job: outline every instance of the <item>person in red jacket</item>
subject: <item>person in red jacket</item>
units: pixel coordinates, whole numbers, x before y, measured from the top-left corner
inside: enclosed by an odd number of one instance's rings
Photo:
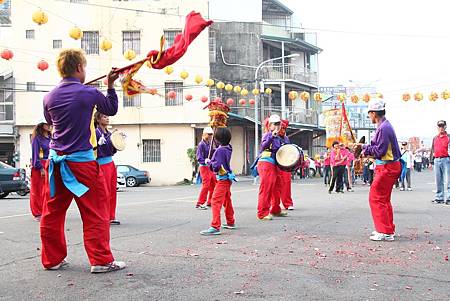
[[[446,121],[442,120],[437,122],[438,131],[438,135],[434,137],[432,144],[430,155],[430,161],[434,167],[436,183],[437,189],[435,198],[432,202],[437,204],[444,203],[445,196],[444,185],[445,178],[450,179],[450,160],[449,156],[450,152],[450,137],[446,131]],[[450,205],[450,180],[447,181],[447,197],[445,203],[446,205]]]

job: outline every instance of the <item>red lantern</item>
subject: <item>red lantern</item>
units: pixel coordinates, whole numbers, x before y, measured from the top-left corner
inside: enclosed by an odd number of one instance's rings
[[[187,94],[185,97],[185,98],[187,101],[191,101],[193,98],[194,97],[190,94]]]
[[[44,70],[48,69],[49,65],[45,60],[41,60],[37,65],[37,68],[41,70],[42,71],[46,71]]]
[[[206,96],[202,96],[201,99],[201,101],[205,103],[206,102],[208,101],[208,97]]]
[[[1,57],[6,60],[8,60],[12,59],[14,55],[12,51],[8,49],[4,49],[1,53]]]
[[[175,91],[169,91],[167,94],[168,98],[173,100],[174,99],[175,99],[177,94],[176,93]]]
[[[255,99],[250,99],[249,102],[250,105],[255,105],[256,102]]]
[[[240,99],[239,102],[240,105],[245,105],[246,104],[246,100],[244,99]]]
[[[229,106],[233,105],[234,101],[232,98],[228,98],[226,102],[228,106],[229,104]]]

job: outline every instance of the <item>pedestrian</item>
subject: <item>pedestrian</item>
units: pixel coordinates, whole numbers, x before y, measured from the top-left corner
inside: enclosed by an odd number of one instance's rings
[[[36,221],[41,221],[42,210],[45,194],[45,166],[49,153],[49,146],[51,135],[51,127],[47,122],[43,120],[36,125],[31,136],[32,158],[31,167],[30,200],[30,206],[31,212]]]
[[[107,192],[109,203],[109,220],[111,225],[120,225],[120,221],[116,219],[117,191],[117,170],[113,160],[113,156],[117,151],[111,140],[111,132],[109,132],[107,128],[109,124],[109,116],[108,116],[97,111],[94,115],[94,120],[96,129],[97,149],[96,147],[97,155],[97,160],[103,173],[106,183]]]
[[[437,189],[435,199],[431,202],[438,204],[444,203],[444,199],[446,205],[450,205],[450,160],[449,156],[450,152],[450,137],[446,130],[446,120],[440,120],[437,124],[438,130],[438,134],[433,138],[430,155],[430,161],[434,165],[436,187]],[[445,199],[445,192],[444,188],[445,178],[447,179],[447,196]]]
[[[332,143],[332,150],[330,158],[330,161],[333,171],[332,170],[333,175],[331,183],[329,188],[328,193],[331,194],[336,184],[336,193],[343,193],[343,185],[346,162],[346,157],[341,152],[340,144],[337,140]]]
[[[204,210],[211,206],[211,200],[214,190],[216,183],[216,177],[204,160],[209,159],[213,156],[215,149],[213,141],[213,129],[210,127],[204,127],[203,132],[202,139],[198,145],[197,150],[197,160],[200,166],[199,171],[202,181],[202,185],[195,208],[202,210]]]
[[[286,171],[278,167],[278,171],[277,181],[275,185],[274,198],[271,202],[272,212],[281,212],[280,203],[281,202],[286,210],[294,210],[294,204],[292,199],[291,190],[291,171]],[[279,133],[280,140],[282,145],[291,143],[288,137],[286,134],[286,130],[289,124],[289,120],[281,120],[281,127]]]
[[[220,229],[221,226],[227,229],[236,229],[234,214],[231,197],[231,190],[232,181],[235,181],[235,176],[231,169],[230,164],[232,153],[232,146],[229,144],[231,140],[231,133],[228,128],[220,127],[216,129],[215,135],[215,139],[219,144],[219,146],[215,152],[211,159],[205,159],[205,163],[209,165],[210,169],[217,174],[217,183],[215,186],[211,201],[212,211],[212,219],[210,228],[199,232],[203,235],[217,235],[221,234]],[[226,224],[221,225],[221,217],[220,219],[222,205],[224,208],[226,220]]]
[[[346,159],[345,163],[346,163],[344,175],[344,182],[348,192],[353,192],[352,186],[353,186],[352,168],[353,164],[354,156],[352,152],[342,143],[341,142],[340,146],[347,159]]]
[[[421,172],[422,170],[422,157],[421,153],[417,151],[415,155],[416,168],[417,172]]]
[[[376,160],[376,168],[373,182],[370,189],[369,196],[369,202],[374,223],[375,229],[370,236],[370,239],[374,241],[393,241],[395,234],[395,227],[393,219],[393,212],[391,202],[391,195],[393,187],[400,175],[401,171],[401,165],[400,161],[401,154],[395,132],[392,126],[385,116],[385,104],[383,100],[379,99],[374,99],[369,102],[368,109],[368,114],[371,122],[377,126],[376,132],[370,144],[363,146],[362,154],[365,156],[373,156]]]
[[[369,158],[368,160],[369,178],[369,185],[372,185],[374,178],[374,176],[376,164],[375,160],[373,158]]]
[[[330,149],[327,149],[327,150],[324,156],[324,182],[325,186],[331,185],[330,184],[331,178],[331,174],[330,155]]]
[[[407,142],[403,142],[401,147],[402,157],[406,165],[406,170],[405,174],[403,178],[401,178],[401,186],[400,190],[403,191],[406,189],[409,191],[412,191],[411,184],[411,178],[413,157],[411,152],[409,151]],[[405,187],[405,178],[407,183],[407,187]]]
[[[262,138],[260,158],[257,164],[257,168],[260,178],[260,185],[259,189],[257,215],[258,219],[263,221],[272,220],[274,216],[286,216],[288,213],[281,211],[270,211],[277,208],[271,208],[272,202],[274,200],[275,188],[278,176],[278,168],[276,164],[276,153],[283,143],[279,136],[279,132],[281,128],[281,118],[275,114],[269,117],[268,122],[267,131]]]
[[[363,176],[362,174],[363,180],[363,185],[368,185],[366,184],[370,183],[369,181],[370,176],[369,169],[369,162],[370,162],[369,158],[362,158],[363,164]]]
[[[42,263],[45,269],[55,270],[67,265],[66,259],[67,249],[64,229],[67,210],[74,198],[80,211],[83,225],[83,232],[84,244],[91,266],[90,273],[101,273],[115,271],[125,268],[125,262],[115,261],[110,248],[109,202],[107,196],[106,184],[105,179],[95,159],[93,148],[96,144],[95,129],[92,116],[95,108],[104,115],[112,116],[116,114],[118,107],[118,99],[114,87],[114,82],[120,75],[112,70],[107,77],[107,84],[108,88],[106,97],[97,89],[83,84],[85,80],[87,62],[82,50],[72,49],[67,49],[60,52],[57,59],[57,68],[62,78],[61,82],[50,92],[44,98],[44,116],[49,125],[53,125],[53,134],[50,144],[49,159],[46,169],[48,177],[41,221],[40,226]]]

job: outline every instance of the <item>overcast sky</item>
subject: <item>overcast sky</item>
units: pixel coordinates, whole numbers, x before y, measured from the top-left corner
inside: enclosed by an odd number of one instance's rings
[[[342,32],[318,31],[318,46],[324,50],[319,57],[320,86],[351,85],[349,79],[363,86],[372,83],[384,94],[387,105],[388,118],[393,123],[398,135],[403,138],[412,136],[431,137],[436,133],[436,120],[445,119],[450,123],[450,100],[440,100],[432,104],[428,99],[428,95],[433,91],[440,93],[446,88],[450,90],[450,28],[449,23],[450,1],[390,0],[367,1],[355,0],[343,0],[339,1],[327,0],[281,0],[293,9],[304,28],[333,30]],[[410,101],[406,103],[401,100],[401,95],[406,92],[413,94],[418,91],[424,94],[423,102]],[[360,32],[363,34],[342,33],[344,32]]]

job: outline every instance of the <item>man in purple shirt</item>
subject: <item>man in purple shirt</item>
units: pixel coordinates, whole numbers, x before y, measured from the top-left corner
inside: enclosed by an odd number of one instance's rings
[[[80,211],[83,224],[84,244],[91,266],[91,273],[102,273],[122,269],[126,266],[124,262],[115,261],[110,249],[109,206],[104,176],[100,170],[96,161],[93,150],[96,140],[93,118],[94,108],[103,114],[111,116],[116,114],[118,107],[118,100],[114,87],[114,82],[119,76],[112,70],[108,75],[108,89],[106,97],[95,88],[83,85],[85,78],[86,60],[82,51],[74,49],[62,50],[57,59],[57,68],[63,80],[44,98],[44,115],[48,123],[54,127],[53,135],[50,145],[49,161],[46,167],[48,179],[42,217],[40,226],[42,246],[42,263],[45,269],[56,270],[68,264],[65,260],[67,252],[64,227],[66,212],[74,197]]]
[[[209,159],[213,156],[215,149],[214,147],[211,147],[213,136],[214,130],[210,127],[206,127],[203,131],[202,139],[198,146],[196,156],[197,154],[197,160],[199,164],[199,171],[202,181],[202,187],[200,191],[198,199],[195,208],[202,210],[208,209],[205,205],[207,202],[207,206],[211,206],[211,200],[215,185],[216,185],[216,178],[214,174],[210,169],[208,165],[205,161]]]
[[[401,154],[395,132],[391,124],[385,117],[385,103],[379,99],[374,99],[369,102],[368,111],[369,117],[373,123],[377,125],[377,129],[371,143],[363,146],[363,155],[374,157],[376,161],[375,177],[371,186],[369,196],[369,202],[374,223],[375,229],[370,237],[371,240],[378,241],[393,241],[395,234],[395,226],[393,222],[393,212],[391,202],[391,195],[393,187],[400,175],[401,171],[401,164],[400,162]]]

